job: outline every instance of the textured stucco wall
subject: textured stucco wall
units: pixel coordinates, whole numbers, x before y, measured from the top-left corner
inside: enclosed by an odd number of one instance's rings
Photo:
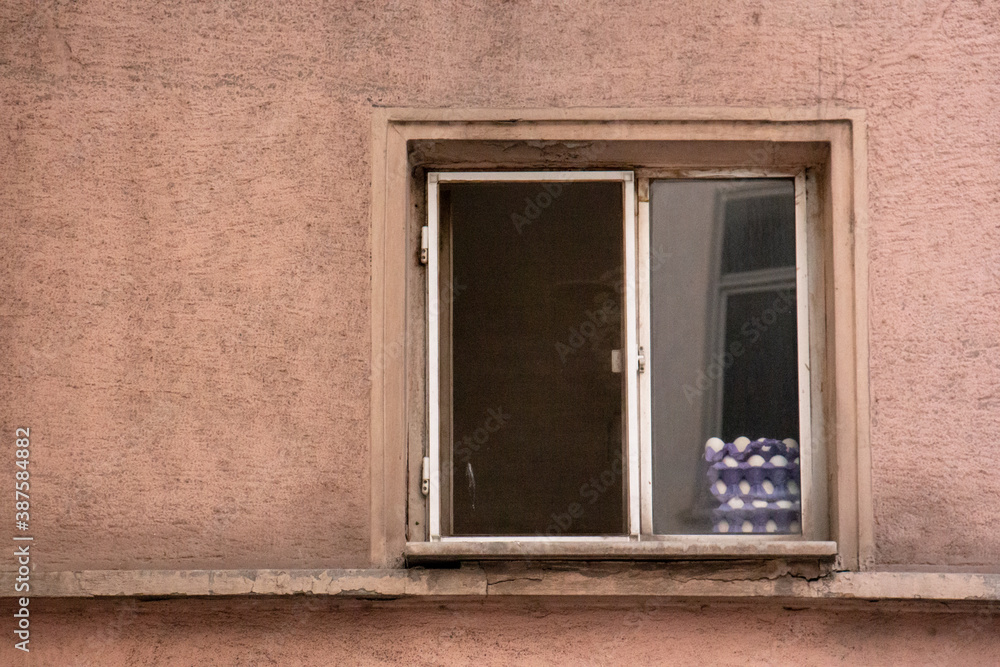
[[[32,492],[36,567],[42,569],[368,566],[369,223],[371,106],[852,106],[868,110],[873,481],[878,564],[1000,565],[1000,508],[995,456],[1000,420],[1000,7],[989,0],[654,2],[51,2],[0,0],[0,438],[11,439],[15,425],[33,428]],[[303,600],[44,602],[32,607],[34,652],[18,662],[38,665],[452,663],[615,664],[626,652],[636,664],[829,664],[994,664],[1000,660],[999,627],[990,611],[955,614],[783,609],[772,606],[661,608],[623,602],[598,605],[526,602],[439,606],[432,603],[344,603]],[[0,643],[0,663],[14,663],[8,640]],[[10,526],[10,503],[1,504],[0,523]]]
[[[0,434],[9,439],[16,424],[33,427],[33,516],[40,568],[339,567],[368,565],[368,483],[370,118],[372,106],[852,106],[868,110],[871,253],[871,363],[873,478],[879,564],[1000,564],[1000,505],[981,501],[1000,495],[994,462],[1000,410],[1000,5],[975,0],[882,2],[514,2],[47,2],[3,0],[0,11]]]
[[[796,611],[770,605],[702,608],[630,601],[562,604],[544,600],[407,606],[401,603],[336,603],[300,598],[289,600],[52,602],[39,610],[42,619],[31,654],[17,656],[7,642],[0,643],[0,660],[5,664],[84,667],[194,665],[254,666],[293,665],[312,667],[331,665],[542,665],[563,664],[579,666],[627,665],[993,665],[1000,662],[1000,617],[993,613],[909,612],[891,608],[864,611],[831,609]]]

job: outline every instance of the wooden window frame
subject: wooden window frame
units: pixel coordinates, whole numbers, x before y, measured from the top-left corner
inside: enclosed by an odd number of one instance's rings
[[[836,569],[859,570],[872,561],[872,531],[867,377],[867,242],[864,212],[864,115],[854,110],[534,110],[530,111],[377,109],[373,118],[372,280],[371,551],[374,566],[387,567],[426,560],[546,558],[561,559],[636,559],[776,557],[803,556],[833,558]],[[638,178],[774,173],[805,170],[816,178],[819,266],[825,277],[823,313],[811,313],[826,325],[821,345],[823,434],[826,450],[829,516],[828,540],[770,540],[757,536],[704,536],[611,543],[595,540],[527,542],[509,539],[446,543],[429,541],[420,484],[427,443],[427,379],[424,268],[419,264],[420,228],[426,220],[426,171],[549,170],[634,170]],[[644,193],[639,187],[640,220]]]

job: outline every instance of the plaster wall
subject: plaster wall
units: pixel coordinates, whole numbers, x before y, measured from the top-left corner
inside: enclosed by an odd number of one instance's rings
[[[886,2],[603,2],[153,3],[3,1],[0,16],[0,432],[12,439],[15,426],[32,427],[33,525],[44,570],[131,568],[366,567],[368,563],[369,272],[370,117],[374,106],[539,107],[603,106],[860,107],[869,113],[869,226],[871,238],[870,311],[873,478],[877,565],[993,566],[1000,562],[1000,506],[1000,478],[993,469],[1000,417],[1000,6],[975,0]],[[0,519],[9,526],[13,507],[2,505]]]
[[[17,656],[7,642],[0,643],[0,658],[5,664],[94,666],[117,665],[240,665],[479,665],[720,665],[991,665],[1000,661],[1000,619],[991,612],[910,611],[891,607],[847,611],[835,609],[791,610],[774,605],[700,607],[630,601],[563,604],[544,599],[462,604],[422,604],[413,607],[397,602],[340,602],[298,598],[279,600],[247,600],[54,602],[38,610],[45,619],[32,643],[38,649]]]

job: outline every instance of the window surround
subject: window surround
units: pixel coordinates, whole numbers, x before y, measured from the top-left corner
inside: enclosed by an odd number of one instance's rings
[[[469,558],[647,559],[806,556],[831,557],[830,543],[784,542],[769,544],[759,537],[730,537],[722,550],[710,537],[620,544],[538,543],[486,542],[472,552],[460,545],[425,542],[426,520],[407,508],[420,506],[420,464],[426,442],[423,267],[418,264],[420,220],[425,220],[423,166],[447,169],[635,169],[637,177],[688,175],[714,169],[729,177],[743,168],[750,174],[807,167],[815,170],[822,205],[824,269],[829,275],[824,316],[827,327],[824,395],[829,444],[830,539],[836,543],[835,569],[863,570],[872,558],[872,535],[867,376],[867,265],[865,211],[864,115],[854,110],[708,109],[648,110],[595,109],[579,110],[452,110],[376,109],[373,118],[372,338],[371,489],[372,560],[375,567],[397,567],[407,558],[423,560]]]

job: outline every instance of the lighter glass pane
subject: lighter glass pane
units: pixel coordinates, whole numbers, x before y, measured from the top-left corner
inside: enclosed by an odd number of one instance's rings
[[[794,181],[790,179],[653,180],[650,189],[650,260],[653,499],[654,531],[660,534],[761,533],[792,534],[800,532],[798,454],[799,427],[796,302]]]

